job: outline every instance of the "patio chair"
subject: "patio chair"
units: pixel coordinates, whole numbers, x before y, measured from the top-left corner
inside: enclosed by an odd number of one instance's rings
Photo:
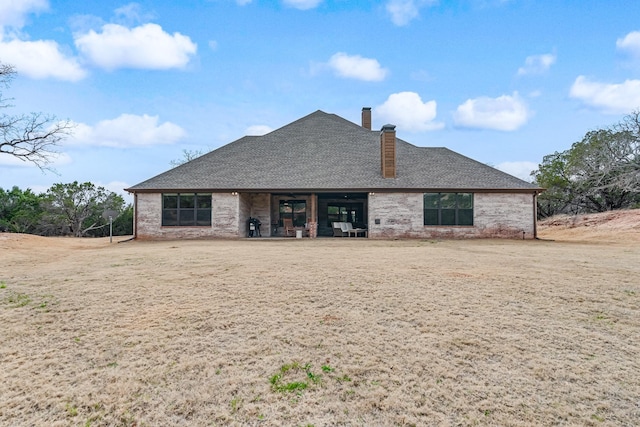
[[[342,230],[342,222],[332,222],[333,237],[344,237],[344,234]]]
[[[340,225],[343,236],[345,236],[349,237],[351,229],[352,231],[353,229],[352,224],[349,222],[341,222]]]
[[[290,218],[283,218],[284,237],[288,237],[291,232],[291,237],[295,237],[296,235],[296,229],[293,225],[293,220]]]

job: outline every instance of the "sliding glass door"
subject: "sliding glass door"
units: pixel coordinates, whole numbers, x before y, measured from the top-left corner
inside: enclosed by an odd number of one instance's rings
[[[283,227],[283,218],[292,218],[294,227],[304,227],[307,221],[306,212],[306,201],[290,200],[281,200],[279,206],[279,216],[280,220],[279,225]]]
[[[363,210],[363,203],[349,203],[331,202],[327,207],[327,226],[331,227],[332,222],[348,222],[362,226],[364,225]]]

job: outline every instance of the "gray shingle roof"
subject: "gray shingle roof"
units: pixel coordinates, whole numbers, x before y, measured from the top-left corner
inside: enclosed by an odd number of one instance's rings
[[[128,191],[180,190],[205,191],[223,190],[228,191],[344,191],[357,190],[370,191],[390,189],[409,190],[483,190],[536,191],[538,187],[445,148],[418,147],[397,138],[397,177],[393,179],[382,179],[380,161],[380,132],[368,130],[333,114],[317,111],[263,136],[246,136],[193,160],[131,187]]]

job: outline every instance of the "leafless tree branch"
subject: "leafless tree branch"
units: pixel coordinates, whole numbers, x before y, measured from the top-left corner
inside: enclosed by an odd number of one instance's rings
[[[47,169],[55,157],[60,141],[71,134],[74,124],[68,120],[64,121],[56,121],[55,117],[38,113],[32,113],[14,116],[6,114],[0,116],[0,154],[5,154],[13,156],[23,161],[33,163],[41,169]],[[0,86],[8,87],[15,76],[16,72],[13,66],[0,63]],[[0,108],[6,108],[10,107],[0,92]]]

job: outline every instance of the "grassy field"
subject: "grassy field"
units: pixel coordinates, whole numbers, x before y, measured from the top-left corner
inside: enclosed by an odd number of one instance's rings
[[[131,242],[109,244],[108,239],[47,238],[0,234],[0,425],[156,426],[181,425],[328,426],[457,425],[528,426],[550,425],[585,426],[634,426],[640,424],[640,241],[637,234],[607,234],[608,238],[570,240],[564,237],[553,241],[478,240],[474,241],[377,241],[354,239]]]

